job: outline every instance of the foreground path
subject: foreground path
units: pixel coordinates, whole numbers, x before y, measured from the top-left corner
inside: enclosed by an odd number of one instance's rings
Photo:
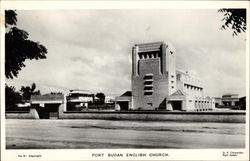
[[[22,120],[6,119],[6,147],[9,149],[55,149],[90,148],[103,148],[107,149],[112,148],[190,148],[194,149],[209,148],[244,148],[245,140],[245,124],[237,123],[201,123],[187,122],[145,121],[122,121],[100,120]]]

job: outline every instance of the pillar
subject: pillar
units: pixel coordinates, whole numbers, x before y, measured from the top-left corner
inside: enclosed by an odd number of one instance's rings
[[[66,94],[64,94],[63,97],[64,97],[63,104],[64,105],[63,108],[63,112],[67,111],[67,103]]]
[[[172,111],[173,109],[171,102],[168,101],[167,104],[166,110],[168,111]]]
[[[138,76],[138,46],[136,46],[132,48],[132,75],[134,76]]]
[[[164,74],[166,73],[166,62],[167,64],[166,59],[166,45],[164,42],[161,47],[162,56],[161,63],[161,73]]]
[[[168,95],[169,95],[173,94],[176,90],[177,89],[176,84],[177,79],[176,78],[176,56],[175,49],[169,45],[167,46],[166,47],[166,69],[168,73],[168,84],[169,86],[168,93],[169,91]]]

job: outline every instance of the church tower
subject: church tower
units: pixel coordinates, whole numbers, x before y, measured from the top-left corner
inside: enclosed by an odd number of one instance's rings
[[[176,65],[175,61],[176,57],[174,48],[170,45],[169,45],[164,42],[154,42],[152,43],[136,44],[132,49],[132,108],[136,110],[141,110],[139,109],[145,110],[166,109],[166,97],[170,95],[176,91],[176,69],[175,65]]]

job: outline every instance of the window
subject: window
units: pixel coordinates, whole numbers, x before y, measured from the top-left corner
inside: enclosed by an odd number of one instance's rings
[[[151,92],[143,92],[145,93],[143,94],[148,96],[154,94]]]
[[[144,80],[148,80],[153,79],[153,75],[145,75],[144,78]]]
[[[153,83],[153,81],[146,81],[145,80],[144,85],[152,85]]]
[[[147,103],[148,106],[152,106],[154,104],[150,103]]]
[[[153,88],[153,86],[146,86],[145,85],[144,90],[152,90]]]
[[[171,56],[173,53],[173,51],[170,51]]]
[[[174,82],[175,81],[171,81],[172,85]]]
[[[175,86],[171,86],[172,90],[174,87]]]
[[[192,102],[192,100],[189,100],[189,102]]]
[[[174,75],[171,75],[171,78],[174,78]]]

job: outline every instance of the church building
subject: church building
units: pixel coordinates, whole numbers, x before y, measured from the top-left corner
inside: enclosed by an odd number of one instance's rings
[[[132,49],[132,74],[131,78],[132,84],[132,90],[131,99],[126,99],[127,101],[131,100],[131,102],[125,103],[123,97],[116,97],[116,110],[164,110],[171,111],[175,110],[180,111],[206,111],[214,109],[214,100],[209,97],[203,98],[203,86],[202,82],[198,79],[191,76],[188,72],[184,72],[176,69],[176,52],[173,46],[164,42],[155,42],[151,43],[136,44]]]

